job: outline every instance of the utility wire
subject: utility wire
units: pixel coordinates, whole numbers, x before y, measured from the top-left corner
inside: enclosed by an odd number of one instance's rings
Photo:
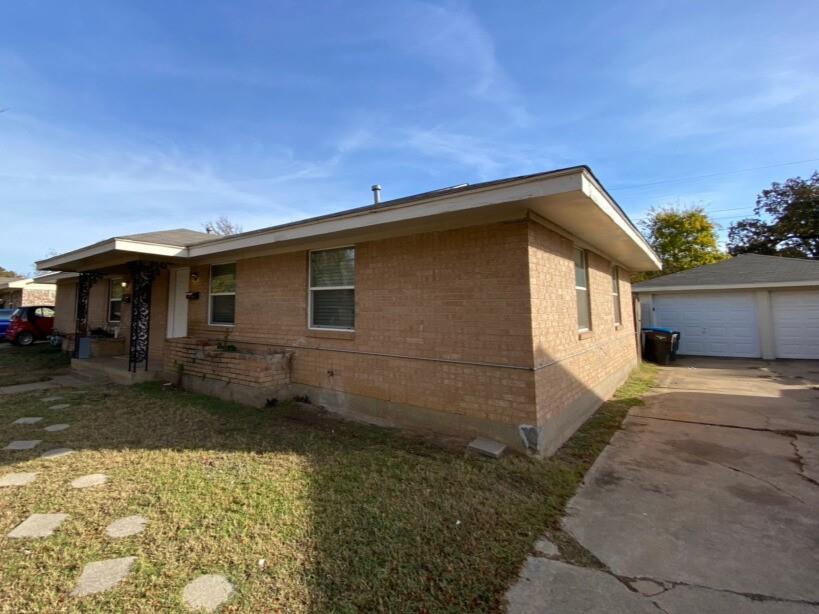
[[[621,186],[623,187],[613,186],[609,189],[613,190],[620,192],[646,187],[671,183],[711,178],[761,170],[769,169],[808,163],[813,162],[819,162],[819,158],[810,159],[795,161],[756,167],[751,167],[747,168],[695,176],[682,177],[641,184]]]

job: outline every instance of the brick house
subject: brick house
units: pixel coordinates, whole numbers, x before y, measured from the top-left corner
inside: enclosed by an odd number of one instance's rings
[[[39,262],[41,268],[79,273],[78,277],[59,281],[56,327],[67,334],[67,348],[75,350],[91,330],[108,331],[97,356],[110,355],[105,367],[136,376],[170,377],[189,389],[257,405],[298,395],[355,419],[461,436],[483,435],[538,454],[551,454],[625,379],[639,360],[629,273],[659,268],[659,261],[646,242],[587,167],[573,168],[430,192],[279,226],[223,237],[183,230],[117,237]],[[73,360],[79,369],[102,359]]]
[[[0,281],[0,308],[6,309],[11,308],[42,305],[51,306],[55,305],[56,287],[53,282],[47,283],[39,278],[27,278],[25,279],[9,279]]]

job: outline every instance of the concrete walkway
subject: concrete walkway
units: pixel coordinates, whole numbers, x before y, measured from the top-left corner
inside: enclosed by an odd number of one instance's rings
[[[601,570],[566,564],[560,556],[530,558],[520,580],[508,593],[510,613],[641,612],[696,613],[819,613],[819,483],[816,479],[819,454],[819,362],[686,358],[663,370],[657,387],[645,400],[645,406],[633,408],[623,427],[598,459],[568,509],[563,529],[600,564]]]

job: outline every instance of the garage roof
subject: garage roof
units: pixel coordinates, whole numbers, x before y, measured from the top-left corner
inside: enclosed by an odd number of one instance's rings
[[[803,286],[819,286],[819,261],[797,258],[751,254],[743,254],[720,262],[656,278],[633,286],[635,292],[683,291],[694,290]]]

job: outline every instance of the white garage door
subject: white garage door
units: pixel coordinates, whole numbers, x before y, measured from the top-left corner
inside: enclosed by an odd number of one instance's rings
[[[738,357],[761,357],[757,320],[756,305],[753,294],[749,292],[731,293],[690,293],[654,295],[654,325],[673,328],[681,333],[679,354]]]
[[[819,291],[777,291],[771,293],[771,301],[773,318],[776,357],[781,358],[819,359]]]

